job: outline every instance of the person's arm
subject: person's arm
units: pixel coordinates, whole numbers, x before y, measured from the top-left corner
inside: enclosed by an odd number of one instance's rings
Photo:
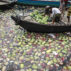
[[[53,9],[52,10],[52,17],[53,17],[55,13]]]
[[[54,22],[54,18],[52,21],[52,24],[54,24],[55,20]]]
[[[52,8],[52,16],[53,18],[55,13],[53,9]],[[52,24],[54,24],[55,20],[54,22],[54,18],[52,21]]]

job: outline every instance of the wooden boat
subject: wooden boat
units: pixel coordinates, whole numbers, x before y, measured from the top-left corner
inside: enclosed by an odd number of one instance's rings
[[[19,5],[20,4],[31,5],[45,6],[48,5],[53,6],[57,6],[58,8],[60,4],[60,0],[18,0]],[[68,7],[70,5],[69,3]],[[71,3],[71,0],[69,0],[70,1]]]
[[[62,22],[59,24],[43,24],[32,22],[25,20],[21,20],[21,19],[17,17],[11,16],[11,18],[15,21],[17,25],[19,25],[28,31],[31,32],[44,33],[56,33],[69,32],[71,31],[71,24],[66,24]]]
[[[12,2],[4,1],[0,1],[0,10],[5,10],[13,8],[13,7],[16,3],[17,2]]]

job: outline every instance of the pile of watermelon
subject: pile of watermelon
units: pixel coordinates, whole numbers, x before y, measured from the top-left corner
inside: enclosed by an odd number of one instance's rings
[[[41,13],[37,10],[36,10],[29,15],[37,22],[43,24],[48,24],[48,22],[49,16],[45,16],[44,13]]]

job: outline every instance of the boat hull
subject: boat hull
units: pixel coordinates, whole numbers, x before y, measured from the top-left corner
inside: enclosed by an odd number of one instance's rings
[[[56,1],[58,0],[55,1],[51,0],[43,1],[45,0],[40,1],[42,0],[34,0],[36,1],[32,0],[18,0],[19,5],[20,4],[27,5],[33,5],[40,6],[44,6],[48,5],[58,7],[60,6],[60,0]],[[70,5],[71,4],[67,5],[70,6]]]
[[[4,10],[2,11],[7,10],[13,8],[13,6],[17,3],[15,2],[10,2],[12,3],[1,4],[0,6],[0,10]]]
[[[44,6],[48,5],[53,6],[59,6],[60,4],[60,2],[47,1],[32,1],[26,0],[28,1],[24,0],[22,1],[18,0],[18,3],[23,4],[27,5],[25,4],[30,5],[35,5]]]
[[[17,25],[19,25],[25,29],[30,32],[43,33],[58,33],[67,32],[71,32],[71,24],[63,24],[65,23],[57,24],[42,24],[26,21],[28,20],[24,20],[24,21],[19,19],[16,17],[12,17],[14,16],[10,17],[15,21]]]

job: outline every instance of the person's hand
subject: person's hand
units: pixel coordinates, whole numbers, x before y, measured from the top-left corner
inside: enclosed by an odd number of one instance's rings
[[[51,23],[54,24],[54,22]]]
[[[53,24],[54,24],[53,20],[52,23]]]

